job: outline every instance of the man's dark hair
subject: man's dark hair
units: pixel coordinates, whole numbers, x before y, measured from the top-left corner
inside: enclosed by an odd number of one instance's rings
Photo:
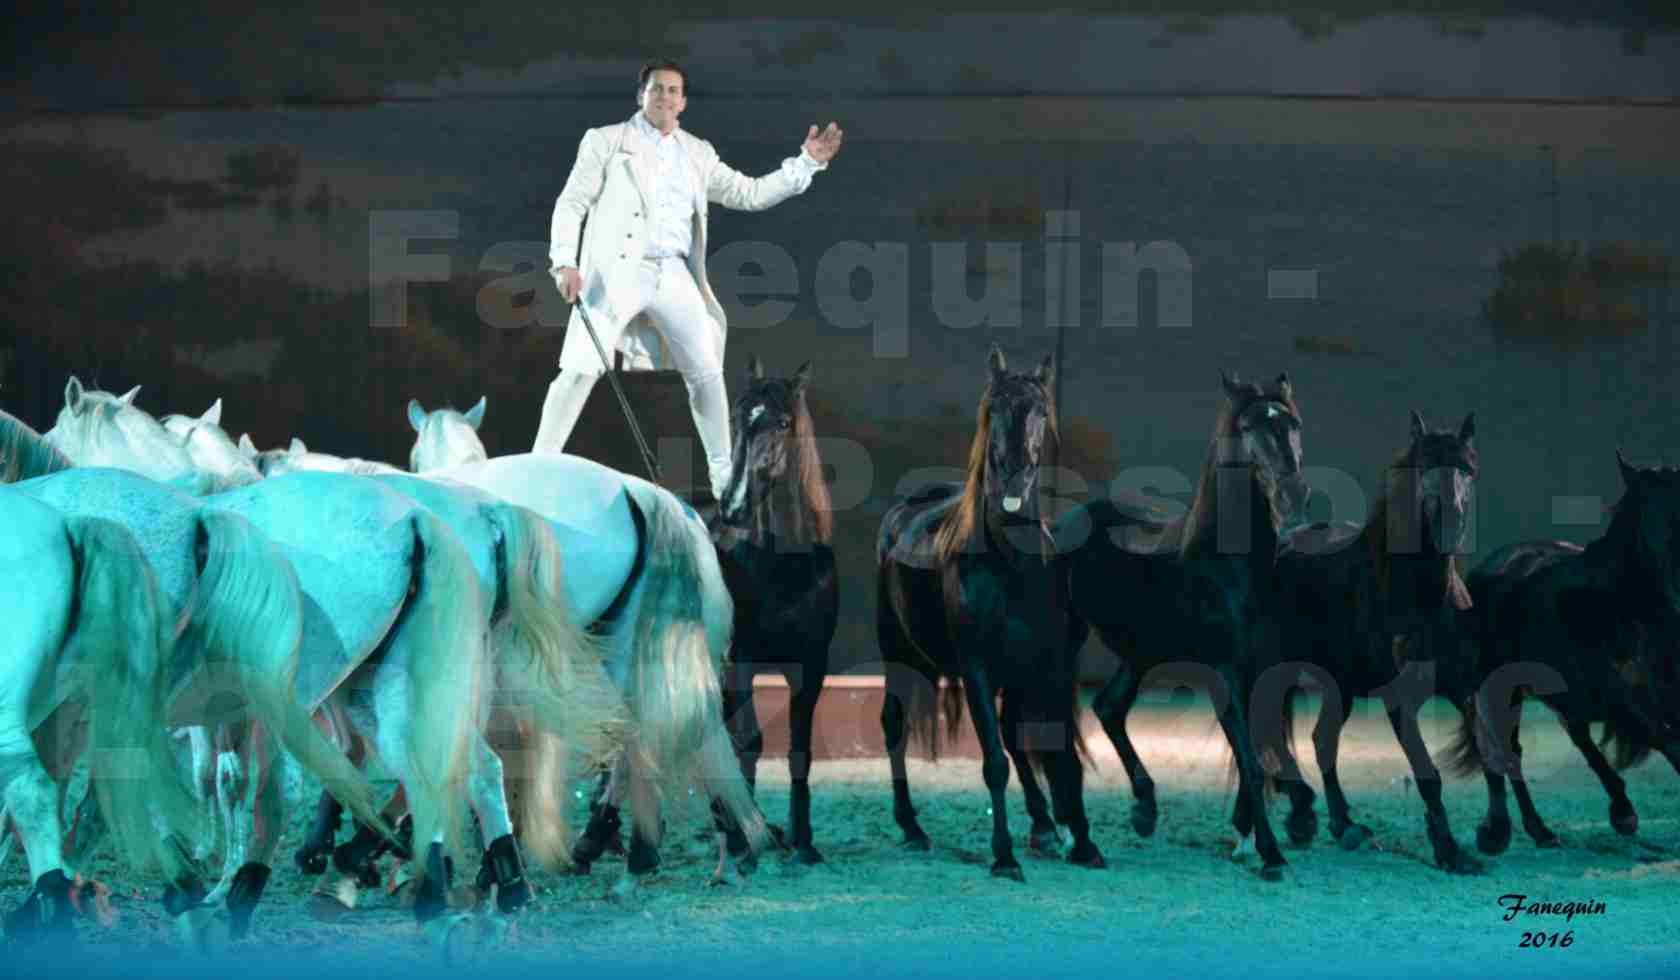
[[[688,83],[685,70],[673,60],[667,59],[646,62],[639,71],[637,91],[645,90],[649,76],[656,71],[664,70],[678,73],[682,80],[683,93],[686,97],[688,87]]]

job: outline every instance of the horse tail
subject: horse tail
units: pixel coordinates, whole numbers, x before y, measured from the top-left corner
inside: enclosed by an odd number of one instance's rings
[[[390,635],[385,657],[402,656],[408,668],[408,799],[414,823],[411,870],[418,877],[424,877],[428,844],[441,838],[445,850],[464,862],[463,817],[474,739],[481,731],[486,665],[487,614],[479,581],[466,549],[444,523],[427,511],[417,509],[410,518],[414,539],[413,576],[410,597]]]
[[[1457,777],[1464,777],[1483,769],[1484,761],[1478,740],[1478,729],[1481,723],[1477,698],[1472,696],[1459,704],[1460,720],[1447,745],[1439,752],[1434,760],[1438,769]]]
[[[910,601],[906,593],[904,569],[884,550],[878,554],[877,617],[878,645],[884,657],[895,651],[914,653],[915,661],[901,664],[907,669],[896,685],[892,676],[887,677],[888,690],[885,696],[897,698],[903,709],[907,738],[918,740],[927,748],[930,761],[938,761],[941,743],[938,721],[941,711],[941,678],[948,680],[943,690],[948,738],[955,740],[957,733],[956,719],[960,718],[963,705],[962,691],[915,639],[910,618]]]
[[[1611,762],[1615,769],[1622,770],[1638,764],[1648,757],[1652,749],[1651,739],[1645,727],[1629,714],[1619,710],[1613,710],[1604,722],[1600,742],[1601,749],[1609,749]]]
[[[497,558],[505,591],[505,609],[494,625],[491,640],[499,691],[530,726],[530,777],[536,782],[521,794],[521,837],[534,857],[550,870],[569,864],[569,766],[572,759],[599,760],[625,721],[624,699],[604,670],[603,641],[580,627],[565,603],[562,556],[551,527],[538,515],[522,507],[498,503],[484,507],[484,515],[497,530]]]
[[[637,499],[648,519],[643,551],[644,567],[627,633],[631,651],[627,693],[643,767],[665,787],[697,779],[712,793],[757,851],[768,837],[763,818],[732,755],[732,742],[724,726],[719,675],[733,635],[733,602],[721,572],[713,544],[700,523],[668,492],[651,485]],[[648,838],[658,840],[658,812],[636,813],[635,818]],[[721,768],[716,762],[730,753],[731,766]]]
[[[180,640],[203,652],[212,665],[225,658],[249,711],[306,770],[318,778],[324,789],[371,828],[390,834],[375,803],[373,787],[346,755],[315,726],[310,711],[296,699],[295,686],[302,629],[302,600],[294,569],[247,520],[230,513],[202,509],[197,516],[198,547],[202,555],[198,589],[184,614],[185,630]]]
[[[149,564],[131,534],[117,523],[95,518],[65,516],[65,525],[77,571],[75,638],[88,672],[90,779],[119,858],[142,871],[157,866],[171,882],[192,870],[181,842],[197,840],[203,832],[202,813],[174,757],[167,726],[168,658],[173,648],[174,629]]]

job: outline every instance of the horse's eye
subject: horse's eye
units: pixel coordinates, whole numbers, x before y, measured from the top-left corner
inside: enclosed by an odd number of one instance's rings
[[[785,431],[791,428],[791,420],[785,417],[779,420],[778,425],[779,429]]]

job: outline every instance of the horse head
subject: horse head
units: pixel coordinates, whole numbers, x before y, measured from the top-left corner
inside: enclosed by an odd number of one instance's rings
[[[1039,474],[1048,437],[1055,436],[1055,420],[1051,394],[1053,355],[1047,355],[1030,373],[1009,372],[1002,351],[994,344],[989,357],[990,380],[981,409],[981,438],[985,439],[983,489],[986,505],[1007,514],[1038,518]]]
[[[1422,537],[1417,541],[1435,555],[1459,554],[1464,548],[1479,460],[1474,444],[1474,414],[1467,415],[1456,433],[1449,430],[1431,431],[1417,411],[1411,413],[1410,443],[1399,470],[1412,485],[1409,515],[1417,520]],[[1397,508],[1406,501],[1395,501]]]
[[[1304,522],[1310,490],[1302,471],[1301,417],[1287,373],[1281,373],[1269,386],[1244,383],[1222,372],[1221,380],[1228,401],[1226,429],[1220,435],[1222,464],[1250,463],[1254,466],[1271,495],[1273,505],[1285,528]]]
[[[177,485],[195,492],[208,492],[215,480],[196,464],[181,440],[165,429],[155,418],[133,405],[139,386],[120,396],[84,388],[80,381],[72,375],[65,390],[65,403],[53,428],[44,435],[45,441],[79,466],[105,466],[133,471],[159,482]]]
[[[221,426],[222,403],[220,398],[200,417],[169,415],[160,420],[163,427],[180,442],[197,468],[212,475],[226,488],[245,486],[256,482],[263,477],[255,462],[236,445]]]
[[[1637,578],[1636,588],[1641,592],[1651,589],[1659,597],[1661,616],[1680,622],[1680,471],[1672,467],[1636,467],[1628,463],[1618,449],[1617,460],[1626,491],[1616,506],[1607,537],[1620,536],[1624,546],[1628,573]]]
[[[426,412],[417,400],[411,398],[407,408],[408,419],[417,436],[410,458],[410,471],[421,472],[488,460],[488,454],[477,432],[482,422],[486,406],[486,398],[482,396],[473,407],[464,413],[449,408]]]
[[[732,468],[718,514],[725,525],[745,524],[751,512],[767,500],[772,490],[787,479],[797,455],[797,440],[805,436],[810,421],[804,395],[812,372],[810,361],[802,365],[792,378],[768,378],[759,359],[755,355],[749,363],[742,393],[735,402],[732,420]]]

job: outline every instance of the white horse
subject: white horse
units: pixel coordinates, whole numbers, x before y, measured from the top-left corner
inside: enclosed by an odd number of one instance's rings
[[[36,745],[77,738],[77,715],[84,713],[93,793],[116,845],[118,858],[142,871],[157,867],[170,882],[191,872],[177,842],[196,833],[196,808],[174,764],[164,726],[167,671],[172,645],[171,622],[151,570],[130,533],[113,522],[66,515],[9,487],[0,488],[0,621],[7,623],[0,635],[0,812],[0,825],[8,815],[23,841],[33,887],[21,907],[5,916],[4,931],[14,943],[68,937],[83,882],[65,862],[60,814],[64,776],[80,745],[60,745],[43,761]]]
[[[518,731],[513,744],[535,764],[534,785],[523,794],[523,839],[543,864],[553,868],[566,862],[570,836],[563,802],[568,764],[572,755],[592,760],[621,726],[623,703],[604,672],[598,644],[567,615],[562,593],[561,556],[551,528],[537,515],[466,486],[429,481],[398,473],[373,478],[433,514],[463,541],[480,584],[495,673],[496,729]],[[471,799],[487,844],[480,876],[482,886],[495,885],[498,909],[506,914],[530,899],[505,799],[503,763],[485,738],[475,735],[472,746]],[[188,450],[194,464],[220,484],[253,482],[257,473],[219,426],[220,401],[201,417],[168,416],[163,424]],[[340,811],[327,795],[297,862],[308,871],[323,871]],[[356,839],[334,852],[335,862],[343,872],[366,874],[380,843],[379,834],[364,826]],[[143,421],[134,420],[128,428],[143,431]],[[124,413],[141,413],[129,403]]]
[[[607,642],[605,656],[609,674],[627,699],[634,733],[628,751],[635,764],[623,767],[639,839],[653,845],[660,839],[659,799],[670,790],[698,781],[758,851],[767,839],[764,820],[740,772],[722,719],[719,672],[730,642],[734,611],[708,532],[692,509],[664,488],[576,456],[531,454],[472,461],[483,449],[469,416],[449,411],[425,414],[411,401],[410,422],[423,437],[410,458],[427,480],[465,483],[542,515],[552,526],[569,568],[590,570],[564,578],[564,601],[580,622],[591,623]],[[465,463],[434,470],[440,453],[468,453]],[[469,415],[482,416],[482,401]]]
[[[482,423],[488,400],[482,396],[475,405],[464,413],[445,408],[427,413],[417,399],[411,399],[407,407],[407,417],[417,436],[410,458],[410,471],[418,473],[448,465],[463,465],[488,460],[488,454],[477,432]]]
[[[292,692],[304,616],[303,601],[292,566],[243,517],[202,506],[199,501],[131,472],[96,468],[74,468],[20,422],[0,412],[0,451],[6,450],[11,478],[35,476],[15,487],[70,515],[112,520],[132,532],[157,576],[171,615],[184,629],[169,667],[169,721],[172,726],[217,726],[226,750],[218,761],[219,787],[230,790],[229,777],[238,777],[241,798],[246,774],[254,775],[255,799],[241,801],[254,810],[255,831],[229,844],[221,883],[209,894],[190,880],[166,893],[166,905],[176,913],[193,904],[213,905],[226,901],[230,932],[242,936],[269,876],[268,860],[280,831],[279,790],[271,765],[270,736],[358,813],[380,828],[369,784],[316,728]]]
[[[478,745],[485,651],[485,601],[465,547],[439,519],[403,496],[369,481],[331,473],[296,473],[285,479],[266,480],[207,499],[206,505],[242,515],[274,542],[296,571],[305,599],[296,697],[310,710],[325,707],[338,732],[360,734],[403,785],[414,825],[413,869],[422,880],[414,911],[424,924],[445,912],[444,851],[460,854],[460,805]],[[76,461],[79,455],[122,462],[135,468],[177,446],[184,471],[164,477],[199,485],[226,482],[196,467],[178,440],[126,398],[85,392],[73,381],[52,438]]]

